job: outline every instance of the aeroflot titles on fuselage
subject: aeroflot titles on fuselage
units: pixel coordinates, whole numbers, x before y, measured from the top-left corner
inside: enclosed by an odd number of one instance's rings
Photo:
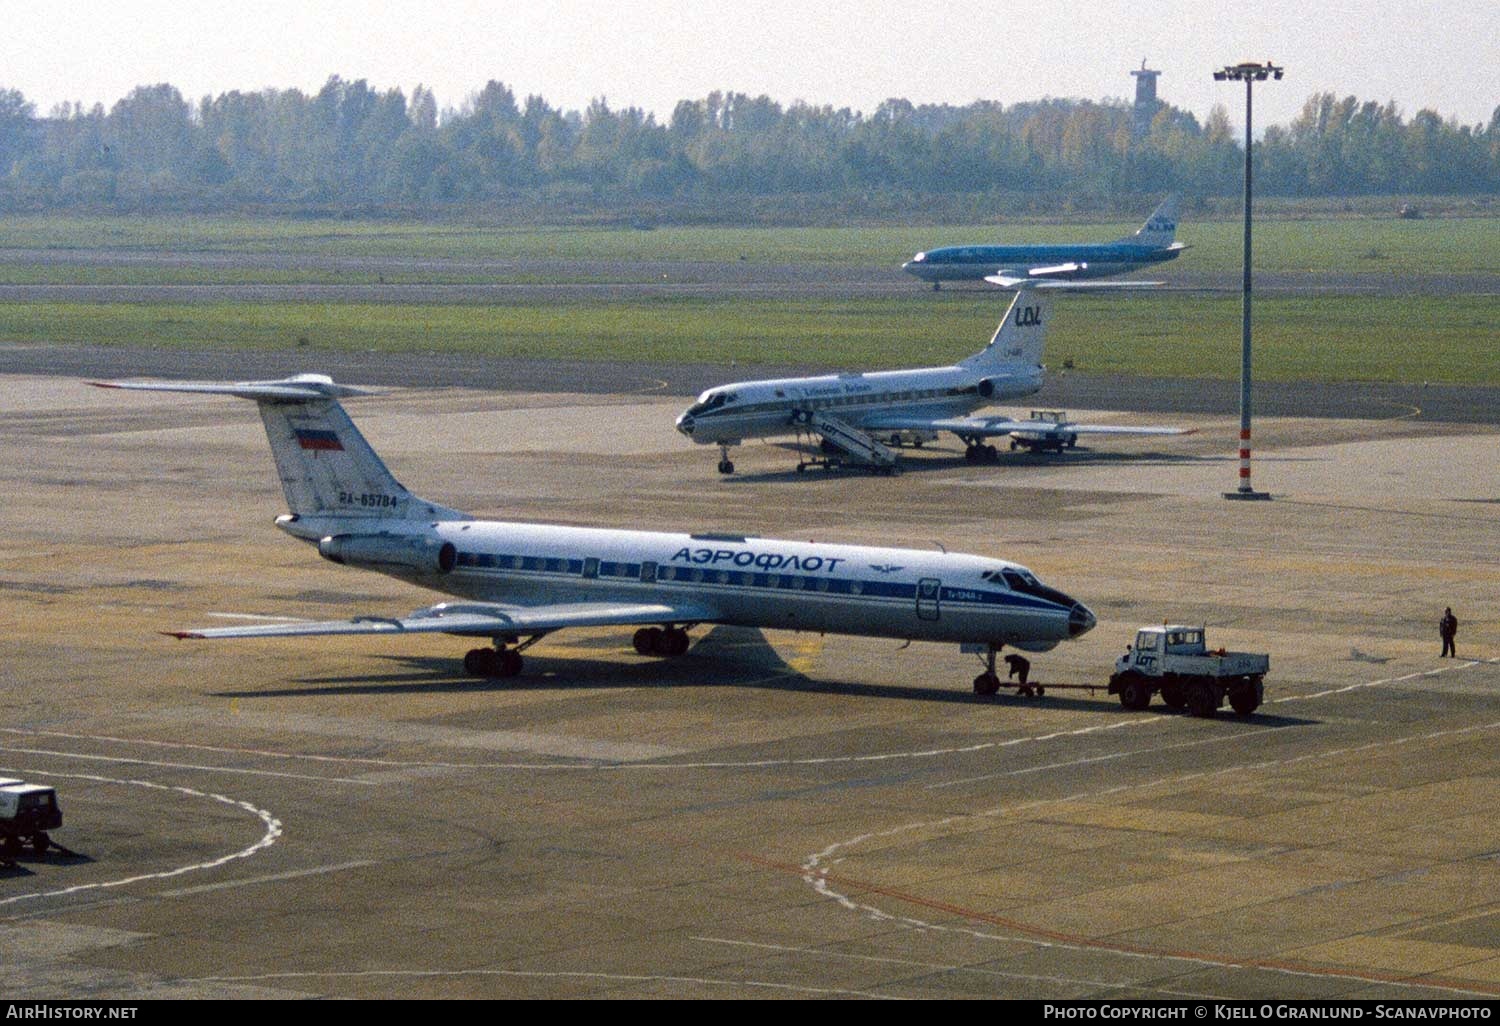
[[[780,569],[813,572],[823,570],[832,573],[837,565],[848,561],[843,557],[825,557],[814,555],[801,556],[772,553],[757,553],[746,550],[713,549],[684,547],[678,550],[669,560],[700,565],[715,565],[726,562],[738,567],[755,567],[767,571]]]

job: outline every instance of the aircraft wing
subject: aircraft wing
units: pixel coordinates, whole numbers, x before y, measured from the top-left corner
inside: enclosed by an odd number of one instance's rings
[[[933,429],[949,431],[962,435],[975,435],[988,437],[1002,435],[1023,434],[1029,437],[1068,436],[1087,433],[1109,434],[1162,435],[1180,435],[1193,433],[1196,429],[1154,425],[1147,426],[1087,424],[1074,422],[1000,417],[973,417],[934,422]]]
[[[1006,289],[1027,288],[1044,289],[1079,290],[1087,289],[1122,290],[1160,287],[1165,283],[1161,281],[1098,281],[1086,280],[1078,281],[1032,276],[1028,273],[1000,272],[983,278],[988,283]],[[1057,267],[1041,270],[1056,271]]]
[[[1072,422],[1002,417],[929,418],[893,415],[873,418],[863,423],[866,430],[889,431],[947,431],[964,438],[1000,436],[1023,432],[1030,436],[1071,435],[1086,433],[1156,435],[1180,435],[1194,433],[1197,429],[1166,426],[1095,425]]]
[[[1053,433],[1048,428],[1060,429],[1057,433],[1081,434],[1085,433],[1106,434],[1154,435],[1182,435],[1196,433],[1197,428],[1183,428],[1164,426],[1098,425],[1070,423],[1058,425],[1043,425],[1040,429],[1034,421],[1019,422],[1022,426],[1013,430],[1041,433]]]
[[[1063,278],[1073,276],[1086,269],[1087,265],[1076,262],[1068,262],[1056,265],[1030,268],[1026,275],[1031,278]]]
[[[369,616],[337,621],[297,621],[164,632],[180,639],[215,639],[226,638],[435,633],[480,637],[512,636],[545,633],[565,628],[714,622],[719,616],[717,611],[701,603],[578,602],[525,607],[483,603],[442,603],[399,618]]]

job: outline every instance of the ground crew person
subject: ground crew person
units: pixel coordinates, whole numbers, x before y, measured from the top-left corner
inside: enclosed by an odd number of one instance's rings
[[[1009,668],[1008,678],[1014,678],[1019,677],[1018,695],[1029,697],[1033,695],[1033,690],[1028,684],[1030,665],[1029,660],[1017,654],[1010,654],[1003,658]]]
[[[1458,625],[1458,622],[1450,607],[1447,607],[1439,625],[1443,646],[1441,657],[1456,657],[1456,650],[1454,642]]]

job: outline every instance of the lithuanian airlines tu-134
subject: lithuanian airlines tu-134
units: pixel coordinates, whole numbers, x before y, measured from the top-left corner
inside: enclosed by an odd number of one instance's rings
[[[1096,617],[1084,604],[1044,584],[1022,565],[982,556],[904,549],[776,540],[724,534],[681,534],[481,520],[418,497],[399,484],[346,414],[338,398],[366,394],[317,374],[248,382],[109,382],[101,387],[235,396],[257,402],[289,508],[275,524],[332,562],[381,573],[458,598],[399,617],[367,616],[343,621],[278,623],[169,632],[180,638],[234,638],[325,635],[399,635],[433,632],[492,641],[464,656],[464,671],[475,677],[509,677],[521,672],[523,651],[553,631],[578,627],[637,626],[633,646],[642,655],[677,656],[687,652],[691,626],[716,624],[955,643],[985,654],[986,666],[973,685],[983,695],[999,690],[995,653],[1004,645],[1041,652],[1093,628]]]
[[[948,431],[966,443],[966,458],[972,462],[994,462],[999,454],[988,438],[1009,435],[1011,448],[1056,449],[1073,446],[1079,433],[1170,435],[1189,433],[1176,427],[1095,425],[1074,423],[1059,415],[1018,420],[1007,416],[972,416],[972,412],[992,403],[1031,395],[1041,388],[1044,376],[1042,353],[1052,306],[1038,286],[1019,289],[987,347],[952,366],[740,382],[708,389],[676,420],[678,430],[699,443],[720,446],[719,473],[734,473],[729,449],[749,438],[815,435],[836,459],[888,472],[894,469],[898,459],[890,446],[911,437],[920,443]],[[798,470],[812,464],[800,461]]]

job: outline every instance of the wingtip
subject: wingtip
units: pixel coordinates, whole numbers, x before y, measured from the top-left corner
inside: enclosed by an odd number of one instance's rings
[[[159,631],[162,635],[175,638],[179,640],[198,639],[202,640],[203,634],[191,631]]]

